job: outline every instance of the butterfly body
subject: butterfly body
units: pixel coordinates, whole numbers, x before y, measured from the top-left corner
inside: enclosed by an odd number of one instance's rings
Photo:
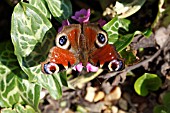
[[[48,57],[46,61],[42,62],[42,70],[44,73],[51,74],[55,72],[59,72],[68,68],[76,65],[80,63],[85,67],[88,63],[89,63],[95,66],[106,69],[110,71],[116,71],[121,70],[124,66],[124,62],[120,57],[113,45],[108,44],[108,37],[106,32],[100,28],[97,24],[91,23],[87,24],[73,24],[66,26],[63,27],[62,31],[57,34],[56,39],[56,46],[51,49]]]

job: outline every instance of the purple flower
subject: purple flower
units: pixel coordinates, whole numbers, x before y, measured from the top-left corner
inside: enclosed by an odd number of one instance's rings
[[[85,10],[87,9],[81,9],[80,11],[76,11],[75,14],[76,15],[71,17],[71,18],[79,22],[80,23],[84,23],[88,22],[90,15],[90,9]]]
[[[64,28],[62,27],[66,26],[70,25],[70,21],[69,23],[68,19],[62,21],[62,25],[59,29],[58,27],[58,32],[59,32]]]
[[[99,27],[103,27],[106,23],[106,21],[102,19],[101,19],[97,21],[99,22],[97,23],[101,26]]]

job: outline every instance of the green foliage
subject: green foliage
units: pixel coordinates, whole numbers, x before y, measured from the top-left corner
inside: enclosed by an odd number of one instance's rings
[[[103,29],[108,33],[109,41],[110,44],[114,44],[118,39],[119,37],[119,33],[118,32],[119,28],[122,28],[126,30],[127,31],[128,31],[128,27],[130,23],[130,21],[125,19],[119,19],[118,17],[114,17],[113,19],[103,26]]]
[[[41,86],[36,83],[32,83],[24,79],[25,78],[27,78],[27,76],[21,69],[17,61],[17,59],[13,51],[12,44],[11,42],[8,42],[4,43],[0,43],[0,52],[1,50],[0,57],[0,106],[3,107],[12,107],[16,104],[18,103],[22,104],[26,104],[32,107],[33,110],[34,108],[34,111],[39,112],[38,106],[39,102],[39,98],[41,89]],[[22,105],[19,106],[14,109],[16,110],[10,109],[5,109],[1,111],[3,112],[11,112],[20,111],[21,106],[23,109]],[[25,109],[27,110],[27,108],[24,108]],[[30,107],[28,108],[29,110],[30,108]]]
[[[46,0],[47,3],[50,11],[55,18],[56,18],[61,24],[62,20],[68,19],[72,14],[72,6],[70,0]]]
[[[164,96],[163,97],[163,105],[156,105],[154,108],[153,112],[156,113],[169,113],[170,111],[170,106],[169,108],[170,104],[170,92],[166,92]]]
[[[155,74],[146,73],[144,74],[136,80],[135,85],[134,83],[134,88],[137,94],[141,95],[142,96],[146,96],[149,92],[150,91],[154,91],[158,90],[162,83],[161,79]]]
[[[70,0],[29,0],[29,3],[19,2],[15,7],[12,15],[11,26],[11,37],[12,43],[8,42],[0,43],[0,105],[3,109],[0,111],[3,113],[31,113],[40,112],[38,107],[40,99],[40,92],[42,88],[47,89],[51,96],[55,99],[61,98],[62,94],[62,86],[69,86],[67,81],[67,77],[66,72],[51,75],[47,75],[41,72],[41,67],[40,63],[46,59],[51,47],[52,47],[56,36],[56,32],[50,20],[53,16],[60,24],[64,19],[68,19],[72,14],[72,6]],[[126,55],[126,58],[129,64],[133,62],[136,56],[130,52],[128,53],[124,50],[131,42],[133,38],[136,34],[145,34],[145,32],[141,32],[137,31],[133,33],[128,33],[130,21],[126,19],[121,19],[115,16],[113,19],[103,26],[103,29],[107,31],[109,38],[109,44],[114,44],[118,52],[121,52],[122,56]],[[147,88],[149,86],[150,88],[155,90],[157,89],[157,84],[147,84]],[[81,106],[77,106],[77,111],[85,111]],[[119,32],[121,28],[125,30],[127,34],[122,34]],[[97,74],[94,76],[89,76],[88,81],[92,79],[97,76]],[[78,82],[84,80],[85,79],[77,79]],[[147,79],[150,80],[153,76]],[[144,3],[143,1],[139,3]]]
[[[125,49],[121,51],[120,54],[125,60],[125,64],[127,65],[131,65],[137,61],[136,55],[132,52],[134,51],[126,50]]]
[[[29,0],[30,5],[34,6],[35,7],[42,13],[46,16],[44,17],[51,18],[51,14],[49,10],[47,9],[45,0]]]
[[[0,112],[5,113],[37,113],[32,107],[28,105],[24,106],[23,106],[20,104],[16,104],[13,109],[9,108],[2,109],[2,111]]]
[[[29,77],[29,81],[36,82],[36,81],[46,89],[48,90],[52,97],[56,99],[60,98],[62,93],[61,88],[61,84],[58,82],[61,81],[51,76],[44,75],[41,71],[41,67],[40,62],[44,61],[44,60],[47,56],[49,50],[53,45],[53,41],[56,33],[49,20],[37,9],[33,6],[23,2],[20,2],[15,8],[12,17],[11,35],[13,44],[14,44],[15,52],[16,55],[19,63],[22,69]],[[22,15],[25,18],[17,18]],[[23,28],[21,30],[20,26],[21,27]],[[27,31],[29,28],[29,32]]]
[[[146,30],[142,32],[140,31],[135,31],[134,33],[130,33],[124,34],[119,33],[120,28],[122,28],[127,31],[129,30],[130,21],[126,19],[119,19],[118,17],[114,17],[113,19],[103,26],[103,28],[108,34],[109,41],[107,42],[110,44],[114,44],[114,47],[115,45],[117,51],[120,52],[128,46],[131,42],[135,35],[136,35],[140,34],[145,36],[148,37],[152,34],[152,31],[149,29]]]

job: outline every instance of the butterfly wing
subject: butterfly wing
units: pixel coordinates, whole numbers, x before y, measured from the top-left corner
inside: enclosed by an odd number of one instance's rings
[[[124,60],[120,58],[120,57],[113,45],[108,44],[108,38],[107,33],[103,30],[96,24],[84,24],[83,29],[84,34],[87,40],[87,44],[86,44],[88,48],[89,53],[89,59],[88,61],[92,64],[96,66],[100,66],[102,68],[106,69],[110,71],[116,71],[120,70],[124,68]]]
[[[107,44],[106,45],[92,52],[90,56],[91,60],[92,63],[96,65],[99,64],[101,68],[111,71],[118,71],[123,69],[124,67],[124,60],[120,58],[119,54],[118,54],[113,45]]]
[[[51,49],[49,54],[47,60],[41,63],[42,67],[42,71],[47,74],[51,74],[55,72],[59,72],[68,68],[74,65],[78,62],[79,62],[78,57],[78,41],[80,36],[81,30],[81,26],[78,24],[71,24],[73,25],[65,26],[64,26],[62,31],[61,32],[57,34],[56,39],[56,46]]]

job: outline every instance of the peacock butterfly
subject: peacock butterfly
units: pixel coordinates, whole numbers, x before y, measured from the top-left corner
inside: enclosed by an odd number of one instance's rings
[[[73,24],[66,26],[63,27],[62,31],[57,34],[55,42],[56,42],[56,46],[52,47],[49,54],[47,60],[41,63],[42,67],[42,72],[46,73],[47,74],[51,74],[55,72],[59,72],[63,70],[65,70],[81,63],[83,67],[90,63],[94,66],[105,69],[109,71],[118,71],[123,69],[124,67],[124,60],[120,58],[119,54],[118,54],[113,45],[109,44],[108,43],[108,38],[107,34],[98,24],[92,23],[85,23],[83,24]]]

